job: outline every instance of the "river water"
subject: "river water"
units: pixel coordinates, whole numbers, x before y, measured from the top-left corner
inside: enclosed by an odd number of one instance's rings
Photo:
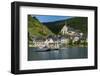
[[[84,58],[88,58],[88,51],[86,47],[79,47],[67,48],[60,50],[62,49],[58,50],[44,51],[38,51],[34,48],[30,47],[28,50],[28,61],[37,60],[49,60],[62,59],[78,59],[82,58],[80,59]]]

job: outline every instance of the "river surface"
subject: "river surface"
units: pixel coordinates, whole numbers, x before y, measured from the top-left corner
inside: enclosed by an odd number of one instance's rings
[[[37,51],[35,48],[29,47],[28,52],[28,59],[29,61],[36,60],[49,60],[62,59],[78,59],[82,58],[80,59],[84,58],[88,58],[88,51],[86,47],[79,47],[67,48],[58,50],[44,51]]]

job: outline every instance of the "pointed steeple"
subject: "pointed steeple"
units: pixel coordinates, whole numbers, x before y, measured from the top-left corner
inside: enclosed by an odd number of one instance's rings
[[[67,26],[67,21],[65,21],[65,25]]]

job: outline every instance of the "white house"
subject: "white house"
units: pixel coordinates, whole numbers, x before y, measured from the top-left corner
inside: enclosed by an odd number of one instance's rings
[[[59,48],[59,41],[56,37],[56,39],[52,37],[51,38],[47,38],[45,42],[46,46],[49,48]]]
[[[33,41],[34,47],[38,47],[41,48],[45,47],[50,48],[59,48],[59,40],[58,39],[54,39],[53,37],[49,38],[44,39],[46,40],[40,39],[34,39]]]
[[[66,44],[69,42],[69,39],[64,37],[62,37],[60,41],[61,41],[61,44],[67,43]]]
[[[79,37],[74,37],[73,42],[75,42],[79,40]]]

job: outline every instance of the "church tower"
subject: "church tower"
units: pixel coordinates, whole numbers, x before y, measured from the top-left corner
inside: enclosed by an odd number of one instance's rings
[[[67,34],[68,30],[67,23],[65,20],[65,23],[62,29],[61,28],[61,32],[63,35]]]

